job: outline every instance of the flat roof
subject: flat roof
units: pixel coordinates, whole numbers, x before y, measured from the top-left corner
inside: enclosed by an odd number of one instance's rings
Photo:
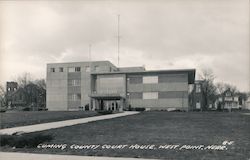
[[[89,97],[96,99],[113,100],[117,100],[125,98],[119,94],[98,94],[94,93],[96,94],[90,94]]]
[[[140,74],[149,75],[153,73],[161,74],[166,73],[172,74],[177,73],[188,73],[188,82],[189,84],[193,84],[195,80],[195,71],[197,70],[193,69],[176,69],[172,70],[153,70],[137,71],[130,71],[132,72],[125,71],[109,72],[99,72],[91,73],[91,75],[104,75],[121,74],[131,74],[129,75],[136,74]]]

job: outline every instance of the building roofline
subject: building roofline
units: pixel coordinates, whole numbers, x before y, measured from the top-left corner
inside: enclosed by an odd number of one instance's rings
[[[85,63],[98,62],[106,62],[111,64],[114,65],[114,64],[107,60],[102,60],[104,61],[81,61],[67,62],[61,62],[51,63],[47,63],[47,65],[60,64],[66,64],[79,63]]]
[[[130,71],[125,71],[109,72],[97,72],[93,73],[92,71],[91,75],[103,75],[120,74],[142,74],[159,73],[182,73],[187,72],[188,74],[188,82],[189,84],[193,84],[195,80],[195,74],[196,70],[194,69],[176,69],[172,70],[152,70],[138,71],[134,71],[128,72]]]

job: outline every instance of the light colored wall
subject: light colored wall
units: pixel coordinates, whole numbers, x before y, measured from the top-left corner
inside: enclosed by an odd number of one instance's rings
[[[68,86],[67,79],[67,72],[58,72],[58,70],[57,69],[55,73],[48,72],[51,67],[57,67],[57,65],[48,65],[47,68],[46,88],[46,105],[49,111],[50,110],[67,110],[67,104],[68,106],[67,97],[68,99],[67,90],[67,84]]]
[[[111,68],[111,72],[113,72],[118,69],[114,66],[114,65],[107,61],[95,61],[91,62],[83,62],[61,63],[55,63],[47,64],[47,79],[46,77],[47,84],[46,89],[47,87],[47,93],[46,97],[47,97],[46,103],[49,110],[77,110],[80,104],[83,108],[86,104],[90,104],[90,100],[89,95],[91,93],[90,80],[90,73],[101,72],[110,72],[110,68]],[[78,74],[80,74],[81,82],[80,90],[81,94],[81,101],[80,103],[76,102],[69,102],[68,99],[69,88],[68,85],[68,79],[72,79],[71,75],[69,78],[68,68],[70,68],[71,67],[81,67],[81,73]],[[86,66],[90,66],[91,68],[91,72],[86,72],[85,70]],[[63,67],[64,68],[64,72],[59,72],[59,67]],[[55,68],[57,72],[50,72],[50,68]],[[95,71],[95,66],[99,66],[99,71]],[[70,87],[70,92],[72,91]]]

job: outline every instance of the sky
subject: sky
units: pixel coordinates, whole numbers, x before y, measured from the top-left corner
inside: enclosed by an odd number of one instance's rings
[[[250,91],[249,20],[249,0],[153,0],[129,0],[125,1],[119,0],[114,1],[96,0],[92,1],[82,0],[68,1],[70,0],[52,1],[44,1],[46,0],[34,1],[29,1],[0,1],[0,84],[4,84],[6,81],[15,80],[18,76],[28,72],[36,78],[46,78],[46,64],[60,62],[88,61],[90,59],[89,52],[89,45],[91,45],[91,60],[110,60],[113,64],[118,65],[117,54],[117,45],[118,15],[120,15],[120,67],[139,66],[145,66],[147,70],[166,69],[184,69],[195,68],[197,80],[202,70],[207,69],[211,69],[216,77],[215,82],[220,82],[229,83],[237,86],[240,91]]]

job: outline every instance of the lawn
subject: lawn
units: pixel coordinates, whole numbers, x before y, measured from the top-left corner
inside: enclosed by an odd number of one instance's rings
[[[38,148],[24,149],[2,148],[3,151],[35,152],[40,153],[66,154],[98,156],[127,157],[135,157],[185,160],[187,159],[218,160],[225,159],[229,160],[242,159],[250,159],[250,115],[244,115],[239,112],[234,112],[230,113],[226,112],[191,112],[187,113],[175,112],[163,112],[143,112],[139,114],[130,116],[94,122],[56,129],[47,130],[39,133],[51,135],[55,138],[52,141],[44,144],[64,144],[65,149],[59,148]],[[212,145],[222,146],[223,149],[217,151]],[[87,148],[83,145],[101,145],[98,147]],[[143,149],[136,149],[136,145],[145,145]],[[230,142],[223,147],[222,142],[226,141]],[[121,145],[111,149],[109,145]],[[172,147],[166,145],[176,145]],[[82,148],[78,148],[81,144]]]
[[[95,116],[99,114],[96,112],[88,111],[90,112],[78,111],[32,111],[24,111],[22,112],[12,112],[0,113],[0,125],[1,129],[3,128],[7,128],[19,126],[29,125],[42,123],[58,121],[65,120],[80,118],[90,117],[91,116]]]

